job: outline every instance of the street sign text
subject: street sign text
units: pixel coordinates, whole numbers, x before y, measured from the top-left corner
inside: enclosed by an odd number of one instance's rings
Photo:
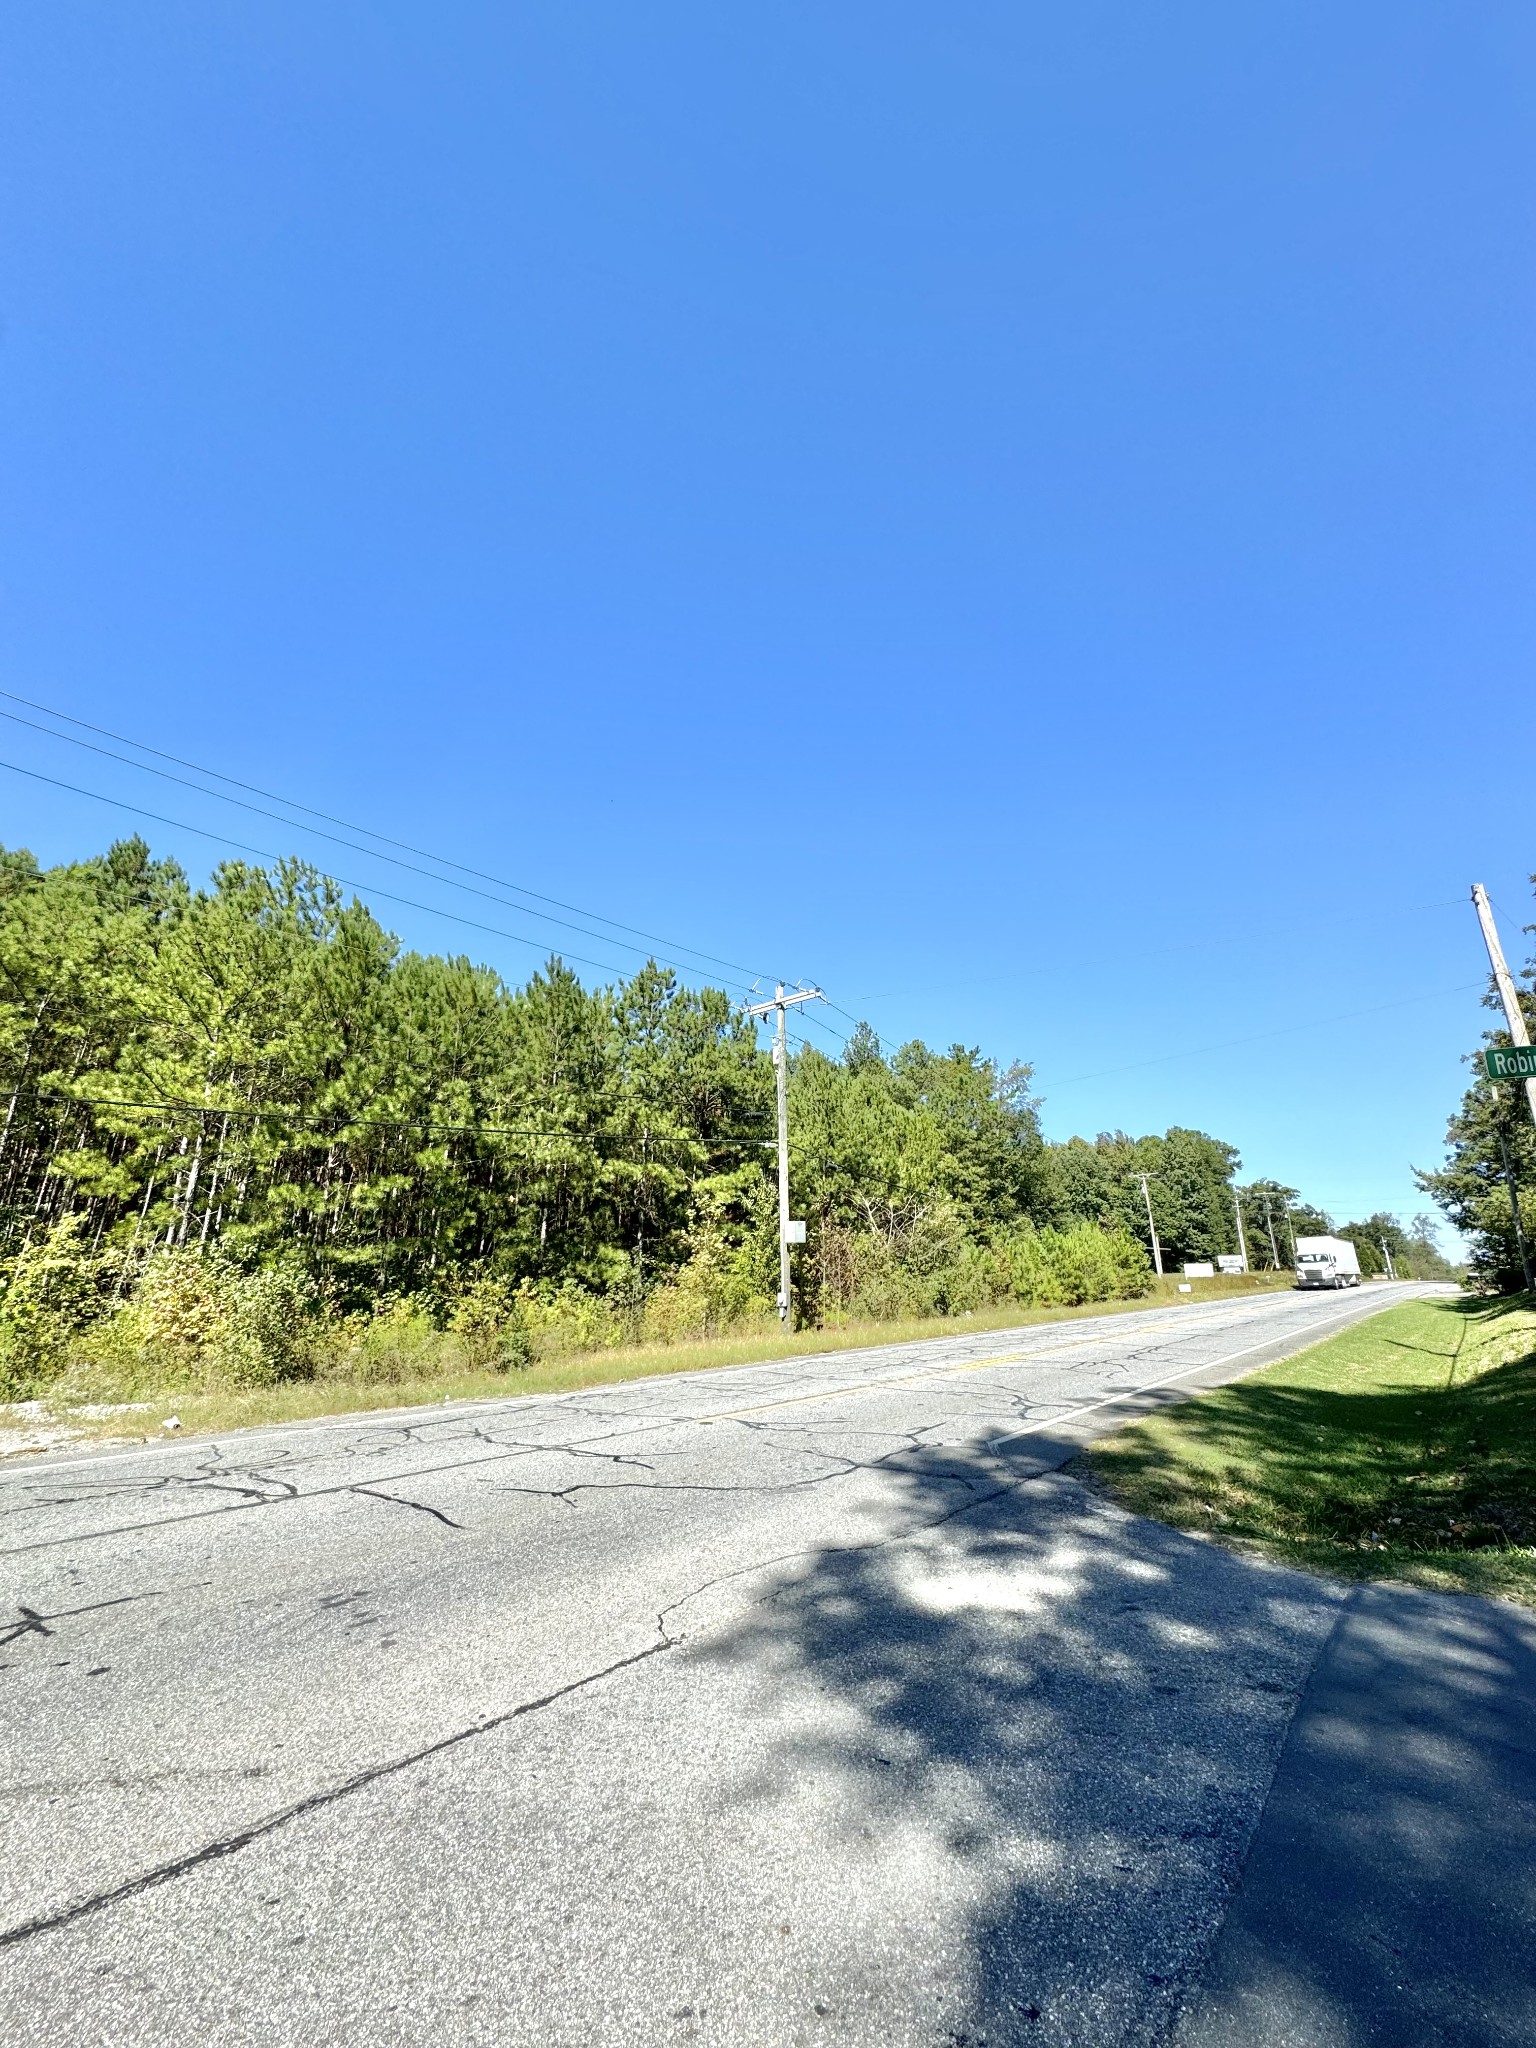
[[[1489,1077],[1496,1080],[1509,1079],[1536,1078],[1536,1045],[1486,1049],[1483,1055],[1486,1071]]]

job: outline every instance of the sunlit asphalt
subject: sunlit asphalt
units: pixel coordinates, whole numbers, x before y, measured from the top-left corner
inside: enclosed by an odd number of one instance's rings
[[[1282,2041],[1405,2040],[1488,2041],[1536,2040],[1508,1914],[1480,1938],[1468,1863],[1508,1851],[1530,1797],[1530,1722],[1506,1704],[1534,1638],[1511,1609],[1378,1591],[1363,1597],[1122,1514],[1059,1469],[1091,1434],[1179,1393],[1236,1376],[1419,1290],[1376,1288],[1341,1296],[1265,1295],[673,1377],[570,1395],[468,1404],[0,1467],[1,1975],[7,2041],[39,2042],[924,2044]],[[1394,1929],[1442,1893],[1462,1945],[1440,1975],[1396,1951]],[[1376,1911],[1385,1842],[1419,1886],[1356,1939],[1320,1895],[1353,1884],[1356,1917]],[[1350,2006],[1364,1958],[1379,1965],[1371,2035]],[[1459,1849],[1433,1817],[1449,1772],[1460,1788]]]

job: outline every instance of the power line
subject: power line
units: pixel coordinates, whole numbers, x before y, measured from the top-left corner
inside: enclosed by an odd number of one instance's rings
[[[285,857],[273,852],[236,839],[229,835],[171,818],[138,805],[46,775],[40,771],[0,758],[0,768],[89,799],[176,829],[186,831],[267,861],[279,862]],[[505,938],[540,952],[546,951],[546,941],[490,925],[481,920],[472,919],[438,906],[428,905],[368,883],[334,873],[329,878],[347,887],[363,891],[370,896],[423,912],[428,915],[441,917],[470,928]],[[624,977],[631,971],[618,964],[567,951],[560,954],[561,958],[595,967],[600,971]],[[429,879],[446,880],[446,878],[427,875]],[[426,875],[426,870],[412,870]],[[12,716],[0,711],[0,716]],[[369,849],[355,848],[366,853]],[[193,1108],[197,1105],[182,1105]],[[270,817],[271,813],[261,813]],[[809,1043],[802,1039],[801,1044]]]
[[[892,1043],[882,1037],[868,1019],[856,1016],[829,1000],[828,1006],[856,1027],[863,1027],[873,1032],[882,1055],[886,1054]],[[844,1039],[845,1044],[850,1041]],[[824,1025],[823,1028],[832,1028]]]
[[[827,1006],[852,1024],[863,1024],[874,1033],[883,1055],[894,1051],[894,1042],[881,1036],[867,1017],[859,1017],[827,998]],[[1443,908],[1465,908],[1466,896],[1451,899],[1440,899],[1433,902],[1398,907],[1406,914]],[[1059,1086],[1073,1085],[1078,1081],[1101,1078],[1107,1073],[1112,1074],[1134,1070],[1127,1067],[1101,1071],[1090,1075],[1080,1076],[1055,1084]],[[1223,1042],[1223,1047],[1202,1048],[1198,1052],[1171,1054],[1160,1058],[1169,1059],[1199,1056],[1199,1052],[1219,1050],[1229,1045],[1239,1045],[1251,1041],[1244,1039]],[[1005,985],[989,979],[980,981],[948,985],[954,987],[990,989]],[[1458,985],[1456,990],[1438,992],[1443,993],[1464,993],[1467,988],[1481,986],[1481,984]],[[1278,1028],[1285,1031],[1313,1028],[1306,1024]],[[1321,1024],[1345,1021],[1345,1017],[1316,1020]],[[1404,999],[1407,1003],[1432,999],[1429,995]],[[832,1029],[819,1018],[807,1020],[815,1022],[823,1029]],[[1347,1017],[1371,1014],[1370,1010],[1346,1013]],[[1136,1063],[1144,1065],[1160,1063],[1160,1060]],[[1278,1034],[1262,1033],[1255,1036],[1262,1037]],[[1380,1006],[1386,1008],[1400,1006],[1394,1004]]]
[[[882,1036],[867,1018],[856,1016],[828,998],[823,997],[827,1006],[856,1027],[865,1028],[873,1034],[882,1056],[890,1057],[897,1048],[894,1040]],[[806,1021],[826,1032],[846,1049],[851,1042],[851,1034],[843,1034],[820,1016],[807,1013]]]
[[[673,952],[690,954],[697,959],[744,974],[750,980],[766,978],[761,972],[681,943],[672,941],[589,910],[548,897],[518,884],[382,834],[366,826],[340,818],[281,795],[244,782],[215,770],[78,718],[6,690],[0,690],[0,696],[42,712],[46,716],[97,734],[192,771],[213,780],[281,804],[287,808],[361,834],[380,843],[434,862],[439,865],[493,884],[497,887],[591,920],[610,927],[613,932],[625,932],[650,944],[662,946]],[[0,712],[6,718],[69,744],[88,749],[136,769],[194,789],[219,801],[236,804],[241,808],[315,834],[369,855],[407,868],[412,872],[427,873],[374,848],[360,847],[351,841],[337,840],[334,834],[318,831],[316,827],[300,826],[297,820],[282,818],[235,798],[224,796],[218,791],[206,789],[143,763],[134,761],[45,727],[11,713]],[[547,917],[546,913],[531,909],[530,905],[508,905],[523,909],[540,918],[581,932],[608,943],[607,934],[592,931],[582,926],[570,926],[565,919]],[[429,877],[452,887],[468,888],[468,885],[454,881],[450,875],[433,875]],[[485,895],[483,890],[469,889],[469,893]],[[492,901],[505,900],[492,897]]]
[[[46,1101],[108,1108],[181,1112],[202,1116],[275,1121],[318,1127],[339,1121],[340,1127],[329,1135],[341,1136],[357,1130],[410,1130],[475,1135],[500,1135],[548,1139],[591,1135],[536,1128],[478,1124],[453,1124],[421,1120],[351,1118],[342,1110],[319,1115],[271,1107],[252,1107],[200,1104],[175,1099],[147,1100],[85,1096],[62,1090],[13,1090],[8,1097],[0,1099]],[[693,1136],[685,1141],[701,1145],[772,1146],[774,1139],[728,1134],[707,1137]]]
[[[839,1045],[845,1049],[850,1042],[849,1038],[823,1019],[811,1014],[807,1014],[804,1021],[825,1032]],[[829,1003],[828,1007],[835,1007]]]
[[[236,840],[232,836],[180,821],[113,797],[69,783],[0,758],[0,767],[64,790],[245,852],[267,861],[279,862],[288,857]],[[547,941],[511,932],[436,906],[422,903],[346,876],[331,875],[332,880],[372,896],[511,940],[541,952],[549,950]],[[568,952],[560,956],[604,971],[625,977],[632,971],[618,964]]]
[[[602,942],[610,942],[608,935],[521,904],[512,903],[507,898],[431,870],[311,825],[305,825],[274,812],[207,788],[182,776],[177,776],[67,734],[56,733],[35,721],[21,718],[16,714],[0,710],[0,717],[66,743],[212,798],[217,801],[233,805],[258,816],[289,826],[405,870],[492,902],[519,909],[542,920]],[[697,958],[709,960],[714,956],[699,954]],[[732,963],[714,962],[718,965],[728,965]],[[439,858],[428,854],[429,859]]]
[[[1531,931],[1533,927],[1520,924],[1520,915],[1507,911],[1501,903],[1496,902],[1490,896],[1489,901],[1509,923],[1524,931]],[[1461,908],[1465,905],[1466,898],[1461,898]]]

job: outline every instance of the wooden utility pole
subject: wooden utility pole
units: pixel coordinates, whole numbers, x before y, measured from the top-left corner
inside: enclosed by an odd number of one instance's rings
[[[1264,1206],[1266,1225],[1272,1254],[1273,1270],[1280,1271],[1281,1267],[1275,1235],[1270,1199],[1267,1193],[1264,1198]]]
[[[786,994],[784,984],[779,983],[773,1000],[747,1006],[746,1014],[755,1019],[776,1012],[776,1028],[773,1056],[776,1072],[779,1251],[780,1281],[777,1305],[781,1324],[788,1330],[791,1319],[791,1242],[804,1242],[804,1222],[798,1225],[798,1235],[792,1238],[789,1195],[787,1099],[787,1048],[786,1015],[789,1007],[824,997],[818,987]]]
[[[1532,1265],[1523,1230],[1517,1186],[1503,1132],[1495,1127],[1510,1200],[1515,1238],[1522,1267],[1525,1289],[1529,1293],[1533,1287]],[[1495,1115],[1497,1115],[1497,1102],[1495,1097]]]
[[[1500,943],[1486,889],[1481,883],[1472,886],[1472,899],[1477,911],[1496,984],[1498,988],[1512,1045],[1528,1046],[1531,1042],[1515,983],[1507,965]],[[1526,1077],[1524,1084],[1532,1120],[1536,1123],[1536,1078]]]
[[[1156,1272],[1160,1277],[1164,1272],[1161,1248],[1151,1206],[1147,1175],[1143,1172],[1140,1177],[1145,1202]]]

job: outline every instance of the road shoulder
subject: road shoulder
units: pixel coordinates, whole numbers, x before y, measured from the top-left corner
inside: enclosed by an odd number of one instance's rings
[[[1174,2038],[1180,2048],[1430,2048],[1527,2048],[1536,2038],[1536,1888],[1536,1618],[1504,1603],[1378,1585],[1357,1590],[1339,1616],[1291,1725],[1242,1877],[1200,1982],[1186,2001]]]

